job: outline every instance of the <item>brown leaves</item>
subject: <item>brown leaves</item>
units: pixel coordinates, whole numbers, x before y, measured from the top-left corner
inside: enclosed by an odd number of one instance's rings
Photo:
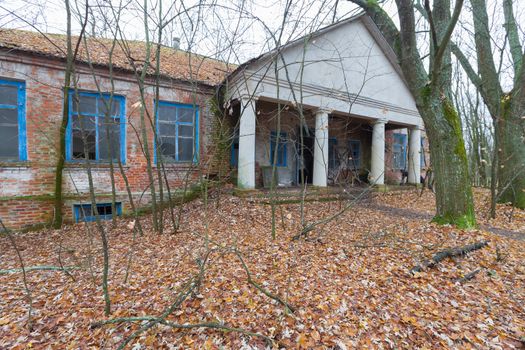
[[[518,348],[525,331],[522,306],[525,301],[525,270],[523,262],[524,243],[484,231],[460,231],[452,227],[441,227],[428,223],[434,198],[426,192],[421,199],[416,192],[380,194],[310,234],[313,240],[292,242],[290,238],[300,230],[299,205],[284,205],[282,219],[278,216],[277,240],[271,240],[269,225],[271,219],[269,207],[253,200],[222,196],[220,206],[208,205],[209,211],[205,216],[203,203],[196,201],[186,205],[180,232],[175,235],[158,235],[151,233],[149,220],[144,222],[145,237],[138,237],[128,284],[122,283],[131,242],[131,221],[122,220],[116,230],[109,232],[111,265],[110,292],[114,308],[113,317],[156,315],[173,301],[177,291],[198,268],[195,262],[201,252],[207,226],[210,238],[225,247],[234,246],[242,252],[254,278],[265,288],[298,308],[294,314],[286,313],[282,306],[262,294],[246,281],[246,275],[233,254],[212,254],[200,291],[186,300],[167,320],[177,323],[217,322],[270,336],[280,348],[300,349],[352,348]],[[90,323],[104,318],[100,285],[101,273],[100,243],[95,240],[91,246],[81,225],[60,232],[46,231],[18,236],[27,265],[56,265],[56,236],[62,235],[64,246],[75,251],[75,257],[85,268],[73,271],[77,281],[72,281],[62,273],[53,271],[33,271],[28,276],[34,297],[35,332],[28,334],[24,326],[27,311],[19,275],[0,275],[0,348],[54,348],[116,348],[123,339],[137,329],[141,323],[90,329]],[[151,329],[135,341],[144,349],[165,348],[177,343],[183,348],[212,349],[259,349],[265,346],[263,341],[237,333],[206,329],[176,330],[163,325]],[[444,260],[435,268],[411,275],[408,269],[446,247],[461,246],[480,240],[491,240],[490,246],[466,256]],[[507,231],[524,225],[524,211],[514,210],[511,222],[505,207],[500,207],[501,220],[489,222],[478,214],[481,222]],[[340,202],[312,203],[305,205],[305,219],[309,222],[338,211]],[[0,269],[16,268],[16,260],[8,242],[0,240]],[[474,280],[458,283],[453,281],[481,268]],[[64,256],[64,264],[78,264],[69,256]],[[476,192],[479,207],[483,207],[484,199]]]

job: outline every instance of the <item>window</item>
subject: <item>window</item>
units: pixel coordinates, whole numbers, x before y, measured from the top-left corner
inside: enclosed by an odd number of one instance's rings
[[[232,144],[231,151],[230,165],[233,167],[238,167],[239,147],[239,141],[238,134],[233,140]]]
[[[6,80],[0,79],[0,160],[15,160],[23,161],[27,160],[26,139],[26,126],[25,103],[25,83],[16,81]]]
[[[156,122],[158,142],[160,148],[159,153],[164,161],[169,162],[197,162],[198,158],[198,107],[190,105],[159,101],[157,108],[157,114]]]
[[[426,167],[425,149],[424,147],[425,145],[424,137],[421,137],[420,143],[421,141],[420,156],[420,166],[422,167]]]
[[[113,215],[111,203],[97,203],[96,206],[96,213],[92,210],[92,204],[78,204],[74,205],[74,209],[75,219],[76,222],[92,222],[96,220],[96,215],[97,213],[101,220],[107,220],[112,219]],[[115,205],[116,215],[121,217],[122,213],[122,206],[120,202],[116,202]]]
[[[125,100],[123,96],[117,96],[104,93],[76,92],[72,91],[69,95],[69,119],[68,128],[66,136],[66,159],[70,161],[81,161],[86,159],[103,162],[107,162],[111,159],[116,160],[120,157],[121,162],[125,164],[125,116],[124,112],[125,104]]]
[[[406,170],[406,162],[407,140],[407,135],[404,134],[394,133],[393,152],[393,169],[400,170]]]
[[[349,143],[349,156],[348,163],[350,168],[353,169],[360,169],[361,167],[361,141],[359,140],[350,140]]]
[[[330,138],[329,141],[329,153],[328,157],[329,163],[329,169],[336,169],[338,168],[340,163],[337,148],[337,139],[335,138]]]
[[[270,145],[271,143],[270,152],[270,161],[272,166],[274,165],[274,160],[276,143],[278,143],[277,150],[277,158],[275,162],[275,165],[279,167],[287,167],[287,132],[280,132],[278,140],[277,139],[277,133],[272,131],[271,136]]]

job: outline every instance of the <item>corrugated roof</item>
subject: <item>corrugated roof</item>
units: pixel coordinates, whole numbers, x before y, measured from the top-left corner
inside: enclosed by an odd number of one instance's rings
[[[160,71],[161,75],[173,79],[201,83],[214,86],[222,82],[225,77],[238,66],[225,62],[165,46],[161,46],[161,58]],[[11,29],[0,29],[0,48],[20,51],[63,60],[66,58],[66,35],[41,33],[31,31]],[[145,61],[146,51],[146,43],[142,41],[118,41],[112,56],[113,68],[133,71],[133,66],[140,70]],[[82,41],[76,61],[86,63],[91,61],[93,65],[102,66],[108,66],[112,40],[108,39],[89,37],[86,45]],[[154,75],[156,62],[156,45],[152,45],[150,67],[147,72]],[[77,43],[78,37],[73,37],[73,45]]]

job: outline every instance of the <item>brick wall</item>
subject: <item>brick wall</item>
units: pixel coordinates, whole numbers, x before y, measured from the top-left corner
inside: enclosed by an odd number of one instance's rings
[[[54,171],[57,158],[59,128],[62,116],[64,64],[58,61],[39,57],[15,55],[7,52],[0,52],[0,77],[26,81],[26,112],[28,160],[24,162],[0,162],[0,217],[8,227],[17,229],[50,222],[53,216]],[[212,126],[208,103],[213,91],[212,87],[174,81],[162,80],[159,99],[166,101],[191,104],[195,101],[199,108],[199,149],[200,161],[197,167],[188,163],[165,164],[166,175],[171,189],[175,190],[183,184],[189,171],[191,181],[197,181],[206,170],[206,164],[213,151],[208,141]],[[140,95],[137,83],[131,74],[117,73],[113,77],[114,93],[125,97],[126,121],[126,162],[124,167],[133,195],[137,200],[145,193],[141,202],[144,206],[148,205],[150,198],[148,188],[150,182],[147,172],[147,162],[142,150],[141,142],[136,133],[140,128]],[[66,220],[72,221],[72,205],[82,202],[86,203],[88,188],[87,173],[83,164],[67,163],[65,167],[63,189],[66,200],[63,212]],[[111,92],[111,81],[106,70],[100,69],[95,72],[95,78],[89,68],[78,66],[78,89],[93,91],[97,92],[97,82],[103,92]],[[109,166],[106,164],[92,165],[94,185],[99,201],[111,201],[107,196],[111,191]],[[115,163],[115,184],[118,197],[123,203],[123,209],[129,208],[126,202],[128,198],[123,178]],[[149,86],[146,90],[147,111],[153,116],[153,86]],[[153,155],[153,132],[151,128],[147,128],[150,155]]]

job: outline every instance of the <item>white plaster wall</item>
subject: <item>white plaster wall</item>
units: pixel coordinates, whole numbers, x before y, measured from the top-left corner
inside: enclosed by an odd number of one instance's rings
[[[299,99],[306,105],[331,109],[338,112],[363,116],[371,118],[385,118],[392,122],[410,125],[422,125],[422,121],[417,112],[415,102],[405,83],[360,18],[343,24],[325,32],[306,43],[300,42],[290,46],[282,51],[285,67],[281,59],[277,59],[279,84],[279,97],[277,93],[277,80],[273,69],[274,58],[260,60],[248,65],[245,72],[240,72],[233,80],[231,95],[253,94],[270,99],[278,99],[292,101]]]

